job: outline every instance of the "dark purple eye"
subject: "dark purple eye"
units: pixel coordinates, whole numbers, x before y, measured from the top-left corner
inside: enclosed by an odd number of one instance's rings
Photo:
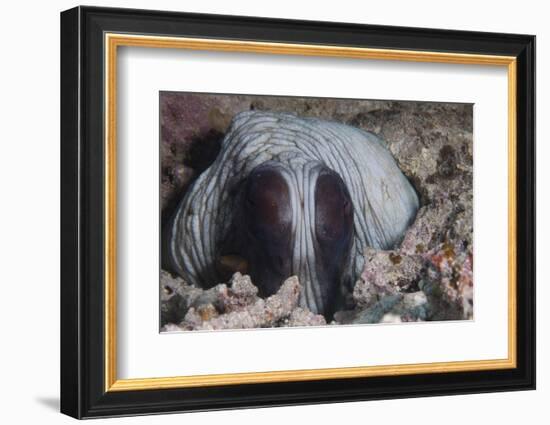
[[[244,191],[243,214],[243,219],[245,242],[242,249],[250,263],[250,274],[254,281],[259,281],[261,294],[265,297],[276,292],[284,280],[291,275],[292,257],[292,227],[293,214],[290,189],[281,169],[268,163],[264,163],[252,171],[248,176]]]
[[[249,176],[245,192],[245,200],[247,204],[247,212],[246,217],[249,225],[249,229],[257,238],[271,242],[276,242],[286,238],[289,234],[292,220],[292,213],[289,188],[285,180],[279,170],[266,165],[256,168]]]
[[[317,180],[315,192],[315,225],[316,235],[319,242],[336,243],[342,242],[350,237],[353,223],[353,209],[350,197],[344,182],[338,174],[329,170],[321,173]]]

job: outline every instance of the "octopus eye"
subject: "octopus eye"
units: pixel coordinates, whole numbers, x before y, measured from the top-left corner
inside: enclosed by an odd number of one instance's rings
[[[352,212],[352,205],[349,199],[346,198],[344,202],[343,208],[344,210],[344,214],[347,215],[351,214]]]
[[[259,239],[269,242],[275,242],[286,238],[289,234],[291,225],[292,215],[289,188],[285,180],[279,171],[273,167],[268,165],[262,165],[253,170],[248,178],[245,190],[246,211],[246,219],[249,225],[249,230]]]
[[[351,236],[353,221],[353,209],[351,199],[345,184],[339,175],[331,170],[327,170],[319,175],[316,183],[315,194],[315,228],[317,239],[321,243],[335,244],[334,249],[337,245],[345,243]]]

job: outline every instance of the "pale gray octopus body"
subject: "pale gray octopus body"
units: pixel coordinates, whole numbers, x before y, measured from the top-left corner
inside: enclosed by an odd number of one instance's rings
[[[264,297],[275,292],[286,277],[297,275],[303,287],[300,297],[300,305],[330,318],[345,292],[362,272],[364,248],[390,249],[398,243],[415,216],[419,206],[417,194],[399,168],[383,141],[371,133],[339,123],[313,118],[301,118],[290,114],[249,111],[235,116],[222,143],[221,150],[213,164],[199,176],[179,204],[168,231],[168,259],[172,268],[188,282],[203,287],[209,287],[227,278],[227,274],[237,270],[249,273]]]

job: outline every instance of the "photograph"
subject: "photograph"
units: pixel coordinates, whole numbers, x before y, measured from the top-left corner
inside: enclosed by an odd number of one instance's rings
[[[159,95],[160,207],[160,332],[198,331],[468,320],[474,320],[473,147],[473,104],[467,103],[282,96],[161,91]]]

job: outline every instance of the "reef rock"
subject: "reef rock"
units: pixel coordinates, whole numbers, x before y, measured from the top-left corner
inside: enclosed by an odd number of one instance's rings
[[[252,283],[249,276],[235,273],[228,285],[220,284],[208,290],[204,290],[187,285],[179,278],[172,278],[168,274],[164,275],[165,284],[178,285],[178,293],[181,298],[180,302],[173,302],[174,297],[161,299],[163,315],[163,324],[161,331],[208,330],[260,328],[284,326],[299,326],[322,325],[326,324],[324,317],[313,313],[308,310],[298,306],[298,301],[301,287],[297,277],[293,276],[284,281],[277,293],[265,299],[257,296],[258,290]]]

